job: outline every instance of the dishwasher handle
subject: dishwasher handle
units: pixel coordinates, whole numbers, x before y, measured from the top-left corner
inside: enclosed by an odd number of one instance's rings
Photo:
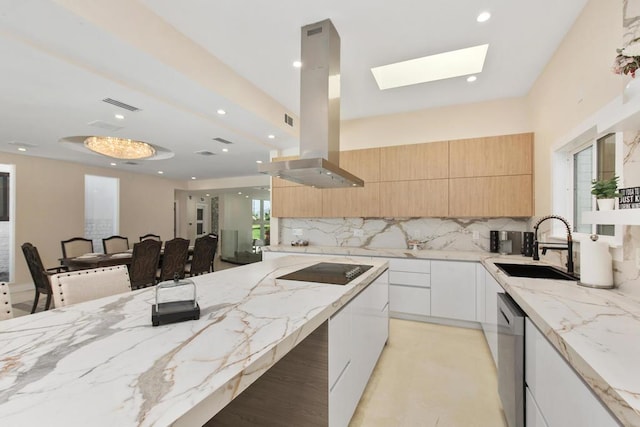
[[[507,293],[497,293],[497,303],[499,315],[497,321],[499,327],[509,330],[515,334],[522,334],[524,328],[523,319],[526,315]]]

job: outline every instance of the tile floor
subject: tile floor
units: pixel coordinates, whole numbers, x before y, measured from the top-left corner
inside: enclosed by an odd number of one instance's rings
[[[497,373],[482,331],[418,322],[390,319],[390,337],[352,419],[349,427],[419,427],[423,426],[458,427],[506,427],[497,391]]]

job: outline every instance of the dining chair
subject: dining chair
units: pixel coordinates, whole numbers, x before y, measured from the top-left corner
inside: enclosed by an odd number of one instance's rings
[[[213,262],[217,247],[218,240],[207,235],[208,236],[203,236],[195,240],[193,255],[191,262],[186,265],[185,272],[190,276],[208,273],[213,271]]]
[[[51,283],[54,303],[56,308],[62,307],[108,296],[127,292],[131,291],[131,285],[128,270],[125,265],[120,265],[116,266],[87,270],[82,270],[62,273],[51,276]]]
[[[80,237],[75,237],[70,239],[61,241],[62,257],[65,258],[74,258],[85,254],[94,252],[93,244],[92,240]]]
[[[64,271],[64,267],[57,267],[45,269],[42,262],[37,248],[28,242],[21,246],[26,261],[35,286],[35,297],[31,312],[34,313],[38,304],[40,294],[44,294],[47,295],[45,310],[50,308],[52,293],[49,275]]]
[[[116,235],[114,235],[107,238],[102,238],[104,253],[107,254],[125,252],[129,250],[128,238]]]
[[[146,234],[144,235],[139,237],[139,240],[142,241],[147,239],[158,240],[156,241],[161,241],[161,239],[159,235],[151,234]]]
[[[185,274],[185,267],[187,262],[190,242],[188,239],[179,238],[175,238],[165,242],[164,249],[162,256],[160,273],[158,279],[162,281],[170,280],[174,279],[176,272],[179,278],[184,278]]]
[[[5,282],[0,282],[0,320],[4,320],[12,318],[13,316],[11,297],[9,290],[8,284],[4,283]]]
[[[158,265],[160,256],[161,246],[161,242],[150,239],[134,244],[129,274],[132,288],[135,289],[155,285]]]

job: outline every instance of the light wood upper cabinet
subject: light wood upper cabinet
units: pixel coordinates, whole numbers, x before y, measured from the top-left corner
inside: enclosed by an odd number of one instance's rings
[[[318,189],[295,184],[298,186],[282,187],[273,187],[271,196],[272,200],[272,217],[290,217],[317,218],[322,216],[322,191]]]
[[[520,134],[458,140],[449,142],[449,178],[532,174],[533,167],[533,133]]]
[[[398,181],[432,179],[448,178],[448,171],[449,143],[445,141],[441,142],[385,147],[380,149],[380,154],[381,158],[380,165],[380,181]]]
[[[368,149],[345,151],[340,152],[340,162],[339,167],[345,170],[361,179],[366,183],[371,182],[376,182],[380,181],[380,148],[371,148],[373,149]]]
[[[448,179],[437,179],[435,180],[423,180],[388,182],[384,182],[380,183],[380,216],[385,217],[444,217],[449,216],[448,199]]]
[[[380,198],[379,183],[367,182],[364,187],[358,188],[349,188],[327,189],[322,189],[322,217],[380,217]]]
[[[524,217],[531,216],[533,212],[532,181],[532,175],[517,175],[513,176],[455,178],[449,180],[449,217]]]

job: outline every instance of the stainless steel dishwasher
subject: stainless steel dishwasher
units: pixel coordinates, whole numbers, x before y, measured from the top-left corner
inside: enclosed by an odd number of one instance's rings
[[[498,389],[508,427],[524,427],[525,423],[524,372],[524,347],[525,343],[524,336],[525,326],[524,322],[525,314],[513,299],[505,293],[499,293],[497,302],[498,346]]]

